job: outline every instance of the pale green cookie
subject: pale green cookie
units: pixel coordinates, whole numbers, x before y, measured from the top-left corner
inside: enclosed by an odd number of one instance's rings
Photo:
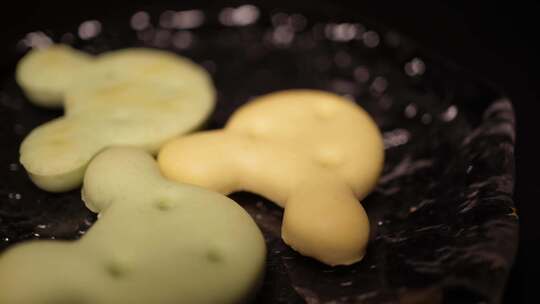
[[[162,177],[155,162],[149,154],[133,148],[111,148],[99,154],[89,165],[85,175],[83,195],[87,207],[101,215],[98,220],[80,240],[71,242],[51,241],[32,241],[13,247],[0,257],[0,303],[19,304],[76,304],[80,303],[97,304],[117,304],[238,303],[249,299],[255,292],[262,278],[265,260],[265,245],[263,237],[251,217],[236,203],[224,196],[201,188],[169,182]]]
[[[61,107],[63,103],[66,90],[70,87],[74,79],[80,71],[93,62],[93,56],[74,49],[66,45],[54,45],[43,49],[35,49],[29,52],[17,65],[16,74],[17,83],[23,88],[25,94],[31,102],[39,106],[48,107]]]
[[[101,150],[109,146],[126,145],[142,148],[154,154],[167,141],[175,136],[191,131],[202,125],[212,111],[215,103],[215,92],[210,78],[203,68],[186,59],[171,53],[149,49],[127,49],[102,54],[81,70],[65,90],[64,97],[66,115],[37,127],[23,141],[20,148],[20,161],[35,184],[42,189],[53,192],[67,191],[78,187],[81,183],[85,168],[92,157]]]

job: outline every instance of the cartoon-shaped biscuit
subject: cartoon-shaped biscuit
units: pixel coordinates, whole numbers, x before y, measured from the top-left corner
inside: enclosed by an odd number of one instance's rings
[[[329,265],[347,265],[359,261],[364,255],[369,235],[369,223],[365,212],[358,200],[364,198],[375,185],[381,172],[384,159],[384,150],[381,135],[376,125],[367,113],[354,103],[331,93],[309,90],[291,90],[271,94],[255,99],[239,109],[231,118],[223,130],[203,132],[178,138],[167,143],[159,153],[158,162],[163,175],[173,180],[203,186],[226,194],[237,191],[250,191],[268,198],[284,208],[282,235],[284,241],[301,254],[315,258]]]
[[[65,105],[65,116],[50,121],[33,130],[23,141],[20,148],[20,160],[34,183],[42,189],[53,192],[60,192],[70,190],[80,185],[86,167],[91,158],[105,147],[116,145],[127,145],[142,148],[152,153],[156,153],[160,146],[166,141],[177,135],[190,131],[200,126],[214,109],[215,93],[210,79],[205,70],[188,60],[167,52],[148,49],[128,49],[101,54],[82,69],[62,93]],[[40,51],[28,55],[34,66],[39,66],[40,56]]]
[[[174,183],[163,178],[154,159],[144,151],[133,148],[110,148],[96,156],[86,171],[82,196],[88,208],[101,214],[99,219],[80,240],[71,242],[61,241],[32,241],[15,246],[0,257],[0,303],[20,304],[85,303],[99,304],[174,303],[238,303],[248,299],[254,294],[262,278],[265,260],[265,243],[260,231],[249,215],[233,201],[222,195],[197,187]]]

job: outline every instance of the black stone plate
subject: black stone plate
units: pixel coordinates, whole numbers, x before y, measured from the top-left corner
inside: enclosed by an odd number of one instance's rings
[[[180,3],[175,7],[145,7],[105,13],[101,20],[85,20],[65,28],[46,28],[7,43],[12,52],[11,67],[32,46],[42,45],[51,41],[68,43],[92,53],[133,46],[149,46],[171,50],[193,59],[207,68],[213,77],[219,92],[217,108],[210,120],[208,128],[220,128],[236,108],[254,96],[287,88],[315,88],[333,91],[354,99],[374,116],[384,135],[386,154],[384,172],[376,189],[363,203],[370,217],[372,231],[370,244],[365,260],[352,266],[331,268],[299,255],[287,247],[280,239],[281,210],[259,196],[242,192],[231,196],[253,215],[264,232],[268,246],[267,275],[256,303],[498,303],[517,247],[518,222],[512,199],[513,181],[514,114],[511,103],[496,88],[443,59],[420,48],[394,31],[358,20],[352,12],[342,12],[337,18],[331,9],[284,11],[246,5],[226,8],[213,6],[203,8]],[[78,190],[63,194],[51,194],[39,190],[30,182],[18,161],[18,146],[25,135],[36,126],[59,115],[60,111],[43,110],[29,104],[14,81],[12,71],[1,71],[0,87],[0,250],[28,239],[78,239],[97,218],[83,206]],[[179,15],[167,9],[181,10]]]

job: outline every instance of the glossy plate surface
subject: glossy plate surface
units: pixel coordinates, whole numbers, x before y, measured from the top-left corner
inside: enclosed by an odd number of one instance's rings
[[[384,134],[386,153],[385,170],[377,188],[363,203],[370,217],[372,232],[370,245],[365,259],[354,266],[331,268],[300,256],[283,244],[280,238],[281,210],[262,198],[248,193],[232,194],[233,198],[248,210],[264,232],[269,249],[267,275],[256,303],[394,303],[470,303],[499,301],[516,250],[518,222],[512,199],[513,181],[514,114],[511,104],[497,89],[441,58],[423,50],[397,32],[343,15],[337,18],[322,10],[314,13],[313,9],[281,11],[248,5],[203,8],[186,4],[182,7],[147,7],[108,15],[102,20],[85,20],[66,28],[45,28],[8,43],[14,54],[13,65],[30,48],[52,42],[63,42],[93,53],[133,46],[149,46],[171,50],[193,59],[207,68],[213,77],[219,93],[217,109],[207,127],[219,129],[237,107],[257,95],[288,88],[315,88],[333,91],[353,98],[373,116]],[[1,71],[0,88],[0,250],[27,239],[75,239],[83,235],[97,218],[82,205],[79,191],[62,194],[50,194],[39,190],[30,182],[18,161],[18,146],[26,134],[36,126],[59,115],[60,111],[43,110],[29,104],[16,84],[11,71]]]

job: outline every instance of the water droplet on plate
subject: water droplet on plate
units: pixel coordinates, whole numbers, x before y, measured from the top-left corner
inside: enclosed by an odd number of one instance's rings
[[[385,149],[387,149],[403,145],[409,142],[410,138],[411,138],[411,134],[408,130],[402,129],[396,129],[391,131],[385,132],[383,134],[383,142]]]
[[[300,14],[292,14],[289,18],[289,22],[295,31],[299,32],[305,29],[306,25],[307,25],[307,21],[306,17]]]
[[[426,113],[421,116],[421,121],[422,123],[427,124],[431,123],[432,119],[432,116],[428,113]]]
[[[183,50],[181,49],[186,49],[190,47],[193,41],[193,35],[188,31],[179,31],[172,35],[172,43],[174,47]]]
[[[424,74],[426,67],[425,68],[425,63],[419,58],[413,58],[410,62],[406,63],[404,69],[406,74],[410,76],[419,76],[423,74]]]
[[[293,31],[298,32],[304,30],[307,24],[307,20],[306,17],[300,14],[295,14],[289,15],[283,12],[279,12],[271,16],[271,21],[273,26],[276,27],[282,26],[284,25],[290,27]]]
[[[94,223],[93,222],[91,219],[87,218],[85,218],[83,224],[89,227],[90,226]]]
[[[252,24],[256,22],[259,17],[260,12],[258,8],[253,5],[247,4],[240,6],[237,8],[228,7],[223,9],[219,14],[219,20],[223,25],[230,26],[244,26]]]
[[[374,48],[378,46],[380,41],[380,38],[377,32],[373,31],[367,31],[362,35],[362,39],[365,45],[369,48]]]
[[[92,39],[100,34],[102,30],[102,23],[97,20],[88,20],[81,23],[78,29],[78,34],[81,39],[86,40]]]
[[[277,27],[272,31],[270,36],[270,40],[274,45],[279,46],[285,47],[291,44],[294,39],[295,35],[295,34],[291,27],[290,27],[286,25],[282,25]]]
[[[407,105],[404,111],[404,113],[407,118],[414,118],[416,116],[417,112],[417,108],[415,104],[413,103],[409,103],[411,104]]]
[[[23,196],[19,193],[9,193],[8,196],[9,199],[16,200],[20,200],[22,197]]]
[[[384,77],[380,76],[377,76],[373,81],[370,87],[371,89],[372,90],[377,93],[382,93],[387,89],[388,85],[388,81]]]
[[[49,46],[53,44],[53,40],[47,35],[43,32],[41,31],[37,31],[35,32],[31,32],[25,35],[25,37],[20,41],[20,45],[32,48],[44,48]]]
[[[199,27],[204,23],[205,19],[205,15],[203,11],[199,10],[187,10],[185,11],[180,11],[175,13],[172,20],[172,27],[179,29],[191,29]]]
[[[144,30],[150,26],[150,16],[147,12],[143,11],[138,11],[140,12],[137,12],[131,17],[130,22],[131,27],[135,30],[138,31]]]
[[[358,32],[358,28],[356,24],[346,23],[341,23],[337,24],[333,23],[328,23],[324,28],[324,32],[327,39],[334,41],[341,42],[345,42],[353,40],[357,36]]]
[[[457,117],[458,112],[458,108],[454,105],[450,105],[440,116],[441,120],[446,121],[444,122],[449,122],[453,120]]]

